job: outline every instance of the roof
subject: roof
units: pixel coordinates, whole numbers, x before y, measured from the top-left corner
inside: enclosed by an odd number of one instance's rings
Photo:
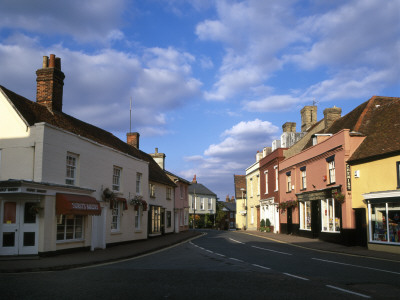
[[[330,127],[317,133],[330,133],[334,134],[344,129],[348,129],[352,132],[360,133],[366,137],[359,147],[357,148],[348,161],[352,163],[364,160],[372,160],[387,155],[396,154],[400,153],[400,98],[394,97],[373,96],[372,98],[356,107],[356,108],[347,114],[333,122]],[[312,141],[310,137],[303,150],[312,146]]]
[[[167,175],[171,178],[171,177],[174,178],[173,180],[177,179],[175,180],[177,180],[183,183],[190,185],[192,183],[190,182],[189,181],[178,176],[166,170],[164,170]]]
[[[236,203],[229,202],[225,202],[219,201],[219,204],[225,207],[230,211],[231,211],[235,212],[236,210]]]
[[[206,187],[203,185],[199,183],[192,183],[188,188],[188,192],[189,194],[193,194],[195,193],[201,195],[209,195],[217,197],[218,196]]]
[[[32,126],[36,123],[44,122],[77,135],[87,138],[100,144],[114,149],[134,157],[145,161],[149,163],[149,180],[155,182],[172,186],[176,186],[153,159],[150,155],[124,142],[109,132],[88,123],[82,121],[62,112],[55,111],[51,112],[44,106],[19,95],[0,85],[0,91],[2,91],[15,108],[22,118],[26,121],[28,126]]]
[[[246,175],[234,175],[234,180],[235,194],[235,198],[238,199],[238,198],[243,199],[242,196],[242,192],[241,188],[243,188],[244,189],[243,194],[243,198],[246,192]]]

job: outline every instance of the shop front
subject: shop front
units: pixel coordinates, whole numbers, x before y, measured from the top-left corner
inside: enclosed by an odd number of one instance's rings
[[[385,192],[378,192],[366,194],[363,195],[368,207],[368,248],[372,250],[384,251],[396,253],[400,254],[400,191],[387,191]]]

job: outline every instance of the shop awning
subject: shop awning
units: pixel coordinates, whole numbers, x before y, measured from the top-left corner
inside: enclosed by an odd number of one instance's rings
[[[83,195],[70,194],[56,193],[56,214],[59,215],[71,215],[69,214],[76,215],[101,215],[101,208],[99,203],[94,197]]]
[[[110,208],[112,209],[114,201],[119,202],[121,202],[123,206],[123,210],[127,210],[128,209],[127,202],[126,198],[118,197],[117,197],[112,200],[110,200]]]

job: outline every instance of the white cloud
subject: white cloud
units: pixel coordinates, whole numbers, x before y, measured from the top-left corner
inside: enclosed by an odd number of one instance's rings
[[[105,0],[101,1],[93,0],[82,1],[76,0],[63,1],[43,0],[20,0],[16,1],[2,1],[0,13],[0,28],[22,29],[30,32],[41,33],[46,35],[61,34],[72,36],[76,40],[83,42],[95,41],[104,42],[104,37],[109,37],[113,39],[120,34],[117,29],[119,27],[121,16],[124,11],[124,0]]]
[[[259,100],[248,101],[244,101],[243,106],[245,110],[253,112],[260,112],[277,111],[292,110],[295,105],[299,103],[304,101],[303,96],[301,101],[299,97],[295,97],[291,95],[272,95]]]

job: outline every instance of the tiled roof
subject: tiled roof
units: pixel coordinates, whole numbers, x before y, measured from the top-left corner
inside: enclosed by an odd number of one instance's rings
[[[244,188],[243,195],[243,197],[245,197],[246,189],[246,175],[234,175],[234,180],[235,194],[235,198],[238,199],[242,199],[242,193],[241,188]]]
[[[111,133],[88,123],[84,122],[62,112],[55,111],[51,112],[44,106],[29,100],[13,92],[2,86],[0,86],[0,91],[2,91],[11,102],[21,116],[28,124],[30,126],[34,125],[35,123],[44,122],[64,130],[89,139],[96,142],[145,161],[149,162],[149,180],[155,182],[172,186],[176,186],[153,159],[150,155],[129,145],[118,138]]]
[[[236,211],[236,203],[229,202],[225,202],[219,201],[219,204],[227,208],[229,211],[234,212]]]
[[[373,96],[371,99],[363,103],[347,114],[333,122],[330,127],[319,132],[320,133],[330,133],[334,134],[345,129],[363,134],[366,138],[353,154],[348,161],[354,163],[361,160],[378,158],[384,155],[389,155],[393,153],[400,153],[400,98],[394,97]],[[303,150],[312,146],[312,140],[310,138]]]
[[[181,182],[189,185],[192,183],[187,180],[172,173],[166,170],[164,170],[167,175],[171,178],[172,177],[174,181],[176,179]]]
[[[199,195],[209,195],[214,196],[216,197],[217,195],[203,185],[198,183],[192,183],[188,188],[188,192],[189,194],[193,194],[195,193]]]

